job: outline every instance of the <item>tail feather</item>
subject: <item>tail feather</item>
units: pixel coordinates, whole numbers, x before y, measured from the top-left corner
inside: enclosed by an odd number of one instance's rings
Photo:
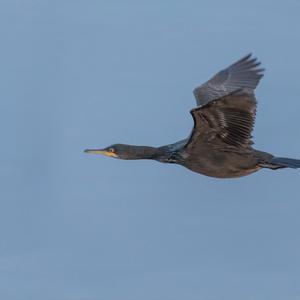
[[[280,168],[288,167],[291,168],[300,168],[300,160],[296,159],[280,157],[273,157],[270,161],[269,163],[275,167]]]

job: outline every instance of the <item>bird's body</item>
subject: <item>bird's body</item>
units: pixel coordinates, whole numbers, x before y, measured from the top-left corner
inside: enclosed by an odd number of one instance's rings
[[[182,150],[179,156],[184,158],[178,162],[192,171],[203,174],[207,176],[221,178],[231,178],[238,177],[252,173],[259,169],[255,155],[250,151],[227,151],[213,150],[206,146],[203,146],[203,155],[199,156],[194,154],[190,154]]]
[[[183,145],[182,141],[177,143],[152,149],[154,155],[149,159],[153,159],[163,163],[175,163],[183,166],[193,171],[207,176],[219,178],[233,178],[248,175],[262,168],[260,163],[270,161],[273,157],[271,154],[253,149],[246,151],[240,151],[237,149],[214,149],[209,145],[204,144],[201,148],[201,155],[197,155],[197,153],[186,151],[186,149]]]
[[[275,157],[268,153],[256,150],[252,146],[251,134],[254,125],[256,110],[256,102],[254,91],[259,81],[263,76],[264,69],[258,69],[259,63],[249,55],[218,73],[208,81],[194,90],[197,106],[190,111],[194,121],[194,126],[189,137],[176,143],[159,147],[139,146],[116,144],[104,149],[89,149],[85,152],[100,154],[123,159],[150,159],[165,163],[176,163],[196,172],[212,177],[223,178],[233,178],[248,175],[263,168],[276,169],[289,167],[294,168],[300,168],[300,160]]]

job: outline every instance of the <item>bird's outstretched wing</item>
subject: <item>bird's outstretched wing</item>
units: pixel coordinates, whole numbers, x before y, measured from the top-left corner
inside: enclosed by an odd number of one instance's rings
[[[233,92],[237,91],[241,89],[246,89],[250,92],[254,90],[262,77],[264,69],[260,68],[256,68],[261,64],[255,58],[251,58],[251,53],[243,58],[221,71],[216,74],[208,81],[200,86],[195,88],[193,92],[197,102],[197,106],[204,105],[212,101],[225,96]]]
[[[191,113],[194,120],[194,126],[189,139],[186,145],[186,149],[191,151],[196,152],[198,147],[208,146],[212,148],[220,148],[225,149],[229,147],[241,148],[248,148],[252,144],[251,137],[252,139],[251,133],[254,127],[256,108],[256,100],[253,92],[239,90],[228,95],[191,110]]]

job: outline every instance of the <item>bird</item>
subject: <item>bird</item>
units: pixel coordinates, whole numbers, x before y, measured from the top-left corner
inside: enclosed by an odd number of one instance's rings
[[[262,151],[253,148],[252,133],[256,115],[257,102],[254,92],[264,74],[265,69],[260,67],[261,63],[250,53],[216,74],[208,81],[194,89],[193,93],[196,100],[196,106],[190,112],[194,122],[192,130],[188,137],[175,143],[158,147],[121,144],[114,144],[102,149],[86,149],[85,153],[101,154],[109,157],[128,160],[149,159],[164,163],[177,164],[197,173],[216,178],[236,178],[248,175],[262,169],[269,169],[274,170],[286,168],[300,168],[300,160],[296,159],[275,156],[269,153]]]

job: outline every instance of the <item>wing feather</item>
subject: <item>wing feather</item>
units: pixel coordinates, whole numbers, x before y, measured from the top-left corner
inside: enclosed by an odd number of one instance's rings
[[[237,91],[213,101],[212,101],[205,105],[196,108],[191,111],[194,121],[194,126],[189,140],[186,145],[187,150],[191,147],[194,148],[203,143],[209,143],[214,146],[226,148],[228,146],[247,148],[253,144],[251,134],[254,126],[256,110],[256,100],[254,94],[247,91]]]
[[[212,101],[230,94],[231,93],[242,89],[251,92],[253,92],[260,80],[263,76],[264,68],[257,68],[260,64],[256,58],[251,58],[251,54],[249,54],[230,66],[214,75],[210,80],[200,86],[195,88],[193,92],[198,106],[207,104]]]

